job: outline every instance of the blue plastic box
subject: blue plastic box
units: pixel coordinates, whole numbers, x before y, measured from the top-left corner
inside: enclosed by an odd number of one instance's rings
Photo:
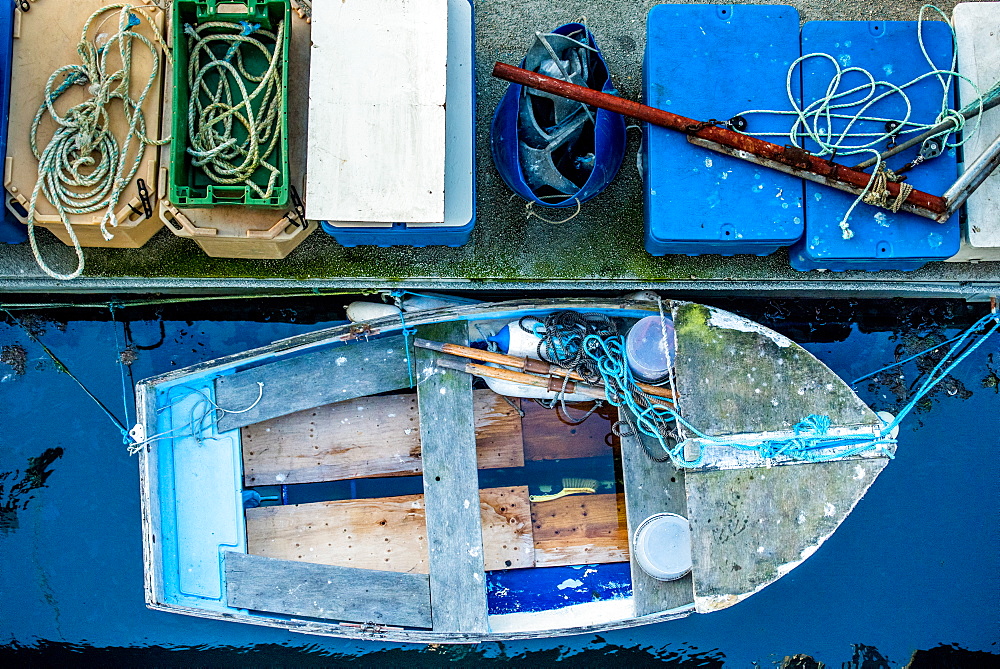
[[[857,270],[874,271],[886,269],[915,270],[930,261],[947,259],[958,251],[960,242],[958,214],[943,224],[912,214],[898,213],[860,203],[848,221],[854,237],[844,241],[839,224],[856,196],[806,182],[806,228],[804,238],[791,249],[791,264],[796,270],[827,269],[834,271]],[[920,49],[916,22],[876,22],[809,22],[802,29],[802,53],[822,52],[835,57],[842,66],[865,68],[877,78],[901,85],[931,70]],[[956,154],[953,149],[909,172],[907,182],[920,190],[941,196],[955,180],[958,172]],[[930,77],[906,90],[913,104],[912,120],[932,123],[940,106],[941,88],[936,77]],[[926,21],[922,27],[925,46],[939,69],[950,69],[952,32],[944,22]],[[805,63],[803,71],[803,92],[806,102],[823,96],[835,67],[824,59],[814,59]],[[870,115],[900,120],[905,114],[905,103],[896,95],[869,108]],[[897,169],[911,161],[918,154],[918,145],[890,159],[889,168]],[[859,73],[849,73],[844,80],[843,90],[865,82]],[[885,123],[869,122],[859,126],[862,131],[885,132]],[[836,162],[853,165],[870,156],[838,157]]]
[[[4,183],[4,170],[6,154],[10,92],[13,27],[15,4],[9,1],[5,8],[0,11],[0,184]],[[20,243],[27,239],[26,228],[10,214],[0,202],[0,243]],[[6,198],[6,190],[2,193]]]
[[[701,121],[710,119],[727,120],[747,109],[789,109],[785,82],[788,68],[799,55],[799,15],[793,7],[778,5],[664,5],[653,6],[648,16],[643,85],[644,103]],[[748,254],[767,255],[798,240],[802,233],[803,185],[799,179],[689,144],[682,134],[645,124],[642,152],[645,217],[645,248],[652,255]],[[782,130],[788,126],[787,118],[748,114],[747,134]],[[779,144],[782,140],[764,137]]]
[[[391,227],[367,226],[348,227],[321,221],[321,228],[344,246],[374,245],[379,247],[400,246],[412,246],[421,247],[434,245],[461,246],[469,241],[475,222],[475,84],[474,15],[472,0],[448,0],[448,40],[446,110],[445,189],[445,224],[431,226],[409,223],[393,223]]]

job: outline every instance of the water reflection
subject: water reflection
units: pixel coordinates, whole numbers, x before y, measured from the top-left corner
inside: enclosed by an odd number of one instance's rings
[[[66,375],[57,372],[37,344],[9,320],[0,324],[0,507],[8,529],[0,532],[0,645],[0,655],[24,663],[76,663],[244,666],[249,663],[340,666],[350,664],[434,666],[464,662],[495,666],[540,666],[562,659],[584,666],[780,666],[784,658],[804,653],[827,665],[851,668],[996,665],[996,594],[1000,589],[996,435],[1000,433],[1000,342],[990,342],[962,364],[903,427],[898,455],[838,531],[802,566],[745,602],[722,612],[602,635],[465,647],[421,647],[307,637],[293,633],[151,611],[144,607],[137,464],[126,452],[117,429]],[[130,397],[122,398],[122,371],[127,382],[328,326],[342,317],[341,303],[321,298],[283,302],[247,300],[117,309],[113,321],[105,308],[17,314],[22,323],[49,346],[83,383],[120,416],[135,417]],[[956,335],[984,312],[984,306],[952,301],[741,300],[710,302],[759,321],[800,342],[848,381]],[[935,353],[857,385],[864,400],[891,411],[937,359]]]

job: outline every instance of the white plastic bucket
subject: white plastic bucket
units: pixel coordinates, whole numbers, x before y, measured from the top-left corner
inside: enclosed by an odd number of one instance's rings
[[[677,514],[669,513],[659,513],[646,518],[635,531],[633,537],[633,554],[641,568],[648,574],[658,580],[669,581],[679,579],[689,572],[692,567],[690,523],[686,518]]]

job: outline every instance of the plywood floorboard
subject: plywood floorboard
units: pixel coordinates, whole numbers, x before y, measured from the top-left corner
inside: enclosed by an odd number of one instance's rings
[[[362,398],[322,406],[243,427],[242,434],[245,485],[250,486],[305,483],[370,477],[415,475],[422,472],[419,412],[415,393]],[[473,395],[473,412],[475,421],[477,464],[480,469],[523,466],[524,462],[520,420],[515,409],[490,390],[474,390]]]
[[[592,494],[588,495],[573,495],[550,501],[531,504],[531,515],[533,526],[535,557],[535,567],[624,562],[629,561],[629,547],[624,494]]]
[[[249,554],[274,558],[348,567],[425,574],[429,572],[423,494],[371,499],[343,500],[284,506],[260,507],[246,510],[248,547]],[[480,512],[483,530],[484,558],[487,570],[534,567],[531,520],[527,486],[480,490]]]

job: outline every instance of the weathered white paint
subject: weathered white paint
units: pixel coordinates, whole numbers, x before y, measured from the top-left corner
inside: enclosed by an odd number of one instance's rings
[[[791,346],[793,342],[782,335],[759,324],[731,313],[710,308],[710,316],[709,325],[719,328],[760,334],[768,338],[778,346],[783,348]]]
[[[337,221],[431,223],[444,221],[445,113],[447,46],[447,0],[422,0],[417,4],[404,0],[349,0],[315,4],[312,19],[312,57],[310,75],[310,111],[306,197],[308,219]]]

